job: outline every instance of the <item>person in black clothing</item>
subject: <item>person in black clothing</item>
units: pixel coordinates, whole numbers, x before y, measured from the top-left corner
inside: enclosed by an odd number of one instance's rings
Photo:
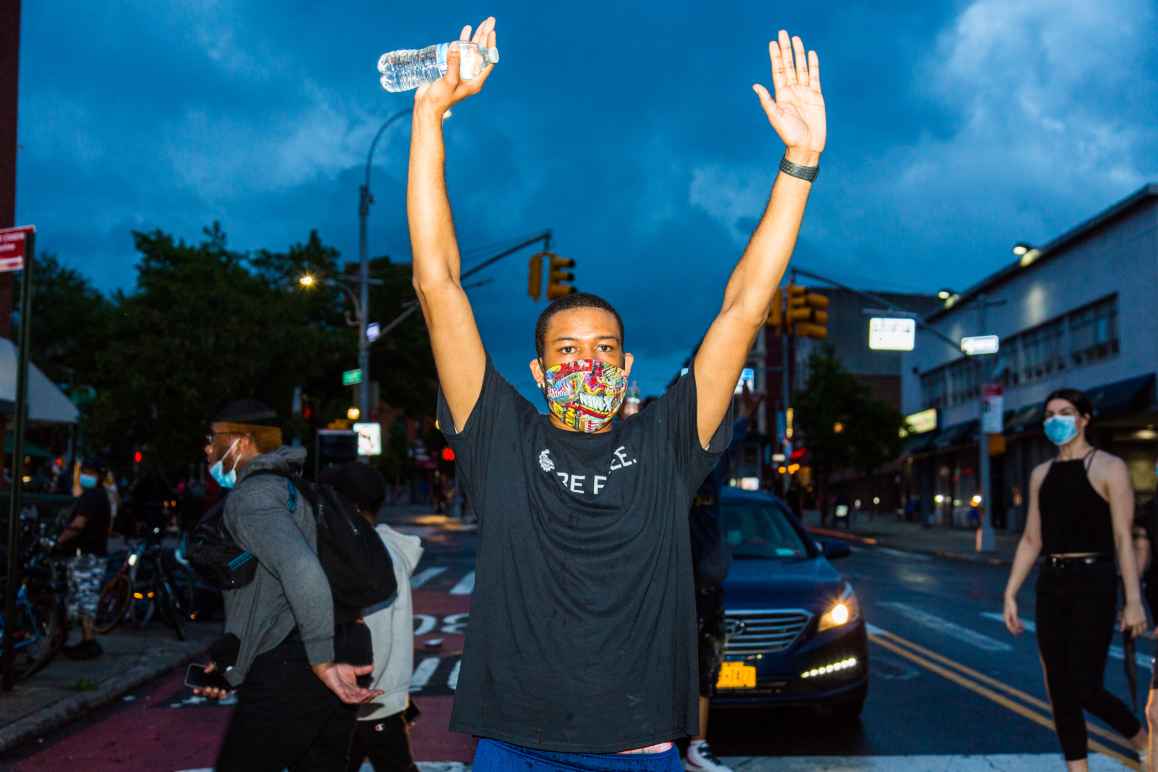
[[[710,701],[715,692],[725,645],[725,615],[723,583],[727,575],[731,560],[720,520],[720,491],[727,483],[730,470],[732,453],[747,437],[750,419],[762,399],[761,395],[753,395],[745,385],[739,405],[740,414],[733,427],[732,444],[697,491],[690,514],[690,530],[696,595],[699,690],[699,732],[690,740],[685,757],[685,769],[708,772],[732,772],[729,768],[721,763],[707,743]]]
[[[633,358],[625,349],[623,321],[612,305],[596,296],[579,292],[557,299],[539,316],[530,371],[551,413],[546,417],[498,373],[482,342],[461,277],[461,263],[445,181],[442,121],[448,108],[480,92],[494,65],[471,81],[460,80],[458,47],[448,53],[446,77],[417,89],[413,111],[407,212],[412,244],[413,284],[426,321],[439,378],[438,419],[458,462],[458,472],[480,518],[480,536],[475,587],[450,729],[478,736],[474,772],[513,769],[679,769],[674,741],[698,733],[694,590],[687,518],[694,493],[730,443],[733,391],[793,250],[825,140],[826,124],[817,57],[783,31],[769,46],[776,102],[763,85],[754,87],[769,120],[787,147],[765,211],[723,294],[722,304],[686,374],[646,409],[624,421],[613,421],[627,390]],[[494,18],[482,22],[472,42],[495,47]]]
[[[111,524],[111,508],[107,494],[101,485],[104,469],[99,461],[90,459],[81,463],[79,480],[82,492],[74,507],[71,520],[58,537],[55,551],[72,556],[68,564],[69,591],[67,604],[70,620],[81,622],[82,640],[77,644],[64,647],[64,654],[75,659],[90,659],[101,655],[102,649],[95,639],[94,622],[105,570],[108,537]]]
[[[1069,770],[1087,770],[1087,736],[1083,710],[1088,710],[1126,737],[1140,752],[1149,745],[1146,731],[1126,705],[1103,687],[1104,668],[1115,625],[1118,582],[1115,557],[1127,598],[1120,625],[1136,637],[1145,631],[1146,621],[1132,541],[1133,493],[1128,470],[1123,460],[1090,446],[1085,434],[1093,412],[1089,399],[1079,391],[1063,388],[1046,399],[1043,425],[1047,437],[1060,448],[1056,458],[1038,466],[1031,475],[1029,506],[1025,531],[1018,547],[1005,592],[1004,617],[1008,629],[1017,636],[1024,631],[1015,597],[1040,555],[1044,553],[1036,588],[1036,623],[1038,643],[1060,744]]]

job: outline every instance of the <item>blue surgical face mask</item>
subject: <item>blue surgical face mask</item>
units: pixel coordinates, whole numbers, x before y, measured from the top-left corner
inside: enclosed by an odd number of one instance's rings
[[[82,473],[79,477],[79,482],[82,488],[87,490],[96,488],[98,483],[98,477],[95,475]]]
[[[1045,420],[1043,425],[1046,436],[1051,442],[1060,447],[1072,441],[1078,436],[1077,417],[1070,415],[1055,415]]]
[[[237,444],[240,440],[240,438],[232,443],[226,453],[209,469],[209,473],[222,489],[231,489],[237,484],[237,478],[236,459],[231,469],[227,473],[224,469],[224,461],[234,450]]]

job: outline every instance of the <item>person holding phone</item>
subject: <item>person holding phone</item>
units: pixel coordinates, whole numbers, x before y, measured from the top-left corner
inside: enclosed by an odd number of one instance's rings
[[[1147,628],[1132,537],[1134,498],[1128,470],[1122,459],[1093,447],[1085,436],[1094,410],[1088,397],[1076,389],[1061,389],[1051,393],[1044,404],[1043,427],[1047,438],[1058,447],[1057,456],[1032,470],[1026,527],[1016,552],[1004,598],[1004,620],[1010,632],[1019,636],[1024,630],[1017,601],[1018,592],[1040,555],[1044,554],[1036,585],[1036,621],[1037,637],[1057,733],[1068,769],[1075,772],[1087,771],[1087,733],[1083,711],[1089,711],[1110,725],[1142,752],[1148,745],[1147,733],[1130,709],[1103,686],[1105,663],[1114,632],[1120,571],[1126,599],[1119,626],[1138,637]]]

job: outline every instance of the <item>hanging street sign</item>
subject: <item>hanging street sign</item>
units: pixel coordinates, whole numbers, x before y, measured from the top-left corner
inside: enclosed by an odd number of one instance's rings
[[[872,317],[869,321],[869,346],[870,350],[893,351],[912,351],[915,346],[916,320],[911,318],[897,317]]]
[[[995,335],[984,335],[980,336],[962,337],[960,345],[961,349],[966,355],[971,356],[996,354],[999,350],[999,336]]]
[[[24,266],[26,237],[35,233],[35,226],[22,226],[14,228],[0,229],[0,272],[9,272],[22,270]]]
[[[342,386],[351,386],[361,384],[363,380],[363,375],[361,369],[353,369],[342,372]]]

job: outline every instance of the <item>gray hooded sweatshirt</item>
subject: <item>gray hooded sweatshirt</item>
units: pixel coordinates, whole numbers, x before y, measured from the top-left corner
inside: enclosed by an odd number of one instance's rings
[[[297,627],[311,665],[334,661],[334,622],[332,598],[328,580],[316,554],[316,520],[307,500],[295,490],[291,509],[291,483],[283,477],[262,475],[249,479],[255,471],[270,470],[285,474],[297,473],[306,458],[306,449],[285,447],[254,457],[239,475],[238,482],[226,501],[224,523],[237,542],[255,556],[259,564],[254,580],[246,586],[225,592],[226,632],[235,634],[241,641],[237,663],[224,674],[231,685],[241,685],[255,657],[274,648]]]

